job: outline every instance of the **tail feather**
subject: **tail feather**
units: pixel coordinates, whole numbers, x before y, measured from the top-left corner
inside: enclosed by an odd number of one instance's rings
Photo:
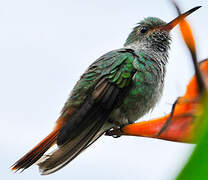
[[[55,172],[70,162],[76,157],[89,145],[91,145],[92,140],[94,143],[94,138],[98,135],[100,138],[99,132],[103,126],[106,121],[107,117],[109,116],[109,112],[106,113],[101,115],[102,116],[97,116],[99,120],[94,122],[87,127],[84,131],[72,140],[59,147],[54,151],[51,153],[47,155],[42,157],[42,161],[40,158],[40,163],[38,163],[39,168],[42,175],[47,175]]]
[[[21,158],[13,165],[12,166],[12,171],[17,171],[21,169],[23,171],[29,167],[33,164],[39,159],[40,159],[43,154],[55,143],[58,135],[58,128],[56,128],[45,138],[31,150]]]

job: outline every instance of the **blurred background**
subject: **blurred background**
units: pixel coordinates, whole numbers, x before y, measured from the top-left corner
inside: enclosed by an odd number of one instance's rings
[[[126,180],[169,180],[173,179],[190,155],[194,145],[134,137],[123,137],[115,139],[111,137],[102,137],[93,145],[64,168],[54,174],[47,176],[40,176],[37,167],[33,166],[23,173],[12,173],[9,167],[25,153],[29,150],[51,131],[62,107],[74,85],[86,68],[101,55],[111,50],[121,48],[131,30],[139,21],[148,16],[159,17],[167,22],[173,19],[177,15],[174,8],[168,0],[147,0],[143,1],[133,0],[109,0],[101,1],[89,0],[85,1],[77,0],[38,0],[34,1],[22,0],[0,0],[0,7],[0,122],[1,126],[0,135],[0,145],[1,149],[0,158],[1,179],[24,180],[28,179],[33,180],[42,179],[47,180],[64,179],[73,179]],[[193,70],[189,55],[177,27],[172,32],[172,42],[164,92],[162,99],[156,108],[150,113],[138,121],[142,121],[165,115],[170,111],[172,104],[176,98],[184,93],[187,84],[193,74]],[[208,39],[207,3],[205,1],[182,0],[179,5],[185,11],[195,6],[202,5],[203,7],[189,17],[196,39],[199,59],[203,59],[208,57],[207,45]]]

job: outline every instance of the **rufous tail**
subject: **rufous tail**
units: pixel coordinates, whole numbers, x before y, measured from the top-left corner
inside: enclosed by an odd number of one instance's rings
[[[23,171],[29,167],[33,164],[39,159],[40,159],[43,154],[56,142],[59,130],[59,128],[56,128],[46,137],[38,144],[31,150],[20,159],[11,167],[12,171],[16,171],[21,170]]]

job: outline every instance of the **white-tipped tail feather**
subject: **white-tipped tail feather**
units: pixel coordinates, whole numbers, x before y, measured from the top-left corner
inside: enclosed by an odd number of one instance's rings
[[[50,153],[45,155],[37,162],[41,175],[47,175],[55,172],[65,166],[84,150],[103,134],[107,127],[101,129],[97,128],[98,123],[93,123],[92,126],[88,128],[73,140],[59,147]],[[100,129],[99,131],[94,131],[94,129]]]

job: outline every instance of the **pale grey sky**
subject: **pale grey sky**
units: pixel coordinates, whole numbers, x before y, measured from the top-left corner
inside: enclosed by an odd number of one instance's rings
[[[88,0],[84,1],[78,0],[38,0],[34,1],[22,0],[0,0],[0,81],[1,85],[0,96],[0,119],[1,124],[0,139],[1,152],[0,157],[0,178],[10,180],[35,180],[39,179],[52,180],[65,178],[79,180],[85,179],[114,180],[139,180],[167,180],[173,178],[188,157],[193,145],[141,138],[131,137],[123,137],[116,139],[109,137],[103,137],[68,165],[56,173],[48,176],[40,177],[37,166],[33,166],[21,174],[13,174],[8,167],[35,145],[51,131],[63,105],[75,83],[87,67],[100,56],[108,51],[122,47],[128,34],[137,22],[148,16],[156,16],[168,22],[176,16],[175,10],[167,0],[147,0],[143,1],[135,0],[108,0],[102,1]],[[189,55],[180,36],[177,27],[172,33],[173,38],[170,55],[164,94],[163,98],[154,111],[140,120],[145,120],[168,113],[175,98],[183,94],[187,83],[193,73]],[[194,30],[200,59],[208,57],[207,48],[208,36],[207,5],[204,1],[182,0],[181,5],[184,11],[198,5],[204,6],[188,18]]]

